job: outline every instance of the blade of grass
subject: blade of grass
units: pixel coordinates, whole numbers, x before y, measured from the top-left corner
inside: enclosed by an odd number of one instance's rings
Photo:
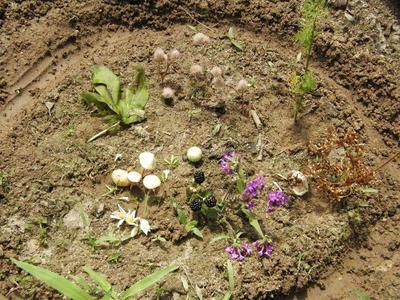
[[[93,300],[96,299],[92,297],[83,290],[73,283],[61,276],[44,268],[32,265],[31,264],[13,259],[11,259],[13,263],[25,271],[33,276],[37,279],[45,283],[49,286],[55,289],[64,295],[74,300]]]
[[[92,279],[104,292],[108,293],[112,290],[112,286],[108,281],[105,275],[101,273],[95,271],[89,267],[83,267],[83,269]]]
[[[234,273],[233,266],[230,260],[227,260],[227,265],[226,265],[228,277],[229,287],[230,291],[233,292],[235,287],[234,277]]]
[[[228,300],[232,297],[232,293],[230,292],[226,292],[222,299],[223,300]]]
[[[178,269],[179,267],[174,264],[171,265],[163,269],[157,271],[151,274],[139,281],[134,284],[129,288],[122,294],[121,299],[127,299],[134,296],[158,282],[171,272],[172,272]]]

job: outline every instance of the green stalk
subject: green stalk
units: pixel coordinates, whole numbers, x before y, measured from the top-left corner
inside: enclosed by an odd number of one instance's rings
[[[120,121],[119,121],[114,124],[93,136],[87,141],[88,143],[93,141],[98,138],[104,135],[112,129],[120,125]]]

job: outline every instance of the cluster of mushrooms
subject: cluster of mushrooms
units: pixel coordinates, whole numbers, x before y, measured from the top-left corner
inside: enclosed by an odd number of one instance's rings
[[[154,174],[144,175],[146,171],[150,171],[154,170],[155,166],[155,157],[153,153],[149,152],[144,152],[139,155],[139,162],[142,168],[141,172],[133,171],[128,172],[128,171],[121,169],[117,169],[112,172],[111,176],[113,181],[116,186],[121,187],[131,187],[136,184],[138,184],[142,181],[144,187],[148,190],[154,191],[156,189],[161,185],[161,181],[160,177]],[[168,170],[163,171],[163,176],[168,176]]]

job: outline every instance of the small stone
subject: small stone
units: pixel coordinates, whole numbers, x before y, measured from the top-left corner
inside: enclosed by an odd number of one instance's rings
[[[74,229],[83,228],[84,226],[82,219],[81,219],[79,211],[75,209],[71,209],[64,217],[63,220],[65,226],[70,229]]]

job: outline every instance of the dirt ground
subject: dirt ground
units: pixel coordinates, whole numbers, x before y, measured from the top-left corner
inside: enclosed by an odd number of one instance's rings
[[[31,278],[11,263],[10,258],[25,259],[66,276],[83,275],[82,267],[86,265],[104,273],[121,291],[157,268],[175,261],[181,268],[166,279],[161,299],[187,299],[180,278],[184,275],[190,282],[189,294],[195,298],[194,286],[201,288],[204,300],[220,296],[229,288],[223,272],[228,257],[224,250],[225,242],[209,243],[215,236],[224,232],[223,226],[201,222],[204,240],[186,234],[171,205],[171,197],[190,215],[190,210],[186,203],[186,187],[190,184],[195,167],[184,160],[187,147],[198,144],[204,151],[204,162],[200,167],[206,174],[206,185],[220,199],[225,197],[230,184],[219,169],[218,162],[224,152],[234,150],[241,153],[251,174],[263,174],[270,191],[279,174],[286,174],[293,169],[306,170],[309,159],[306,144],[324,140],[328,127],[342,135],[348,131],[353,131],[367,148],[367,166],[376,168],[400,150],[400,7],[397,1],[370,0],[350,0],[346,8],[333,0],[328,14],[320,24],[312,65],[319,86],[309,97],[310,109],[297,126],[293,126],[292,109],[293,96],[289,90],[289,78],[296,65],[297,46],[293,37],[299,28],[301,0],[272,1],[180,1],[54,0],[0,0],[0,178],[0,293],[11,299],[62,299],[60,295]],[[266,214],[266,201],[254,208],[263,228],[273,239],[274,251],[271,258],[261,260],[254,256],[234,264],[236,283],[233,299],[358,299],[352,290],[357,289],[375,299],[400,299],[399,215],[400,159],[388,163],[370,184],[378,193],[353,193],[342,206],[317,191],[311,182],[311,192],[302,198],[291,194],[288,207],[278,209],[272,214]],[[167,186],[167,197],[150,206],[152,236],[141,235],[118,246],[91,247],[87,237],[89,231],[97,237],[127,234],[125,226],[119,230],[109,217],[119,203],[128,208],[136,207],[137,201],[125,202],[118,199],[122,196],[143,196],[125,191],[104,196],[113,169],[136,167],[138,154],[144,151],[154,151],[162,171],[162,162],[173,154],[183,160]],[[108,65],[120,78],[123,86],[131,82],[136,64],[145,66],[151,97],[146,109],[147,120],[90,143],[86,140],[106,126],[78,96],[82,90],[91,90],[90,71],[94,64]],[[208,70],[216,65],[223,66],[227,87],[221,90],[210,90],[204,97],[188,97],[190,65],[199,63]],[[152,58],[156,47],[179,49],[182,55],[174,74],[168,76],[166,84],[177,90],[173,105],[163,103],[157,67]],[[226,212],[230,222],[250,240],[255,238],[249,226],[231,209]],[[238,97],[233,88],[240,78],[247,78],[251,85],[243,98]],[[198,31],[211,36],[211,44],[194,47],[191,37]],[[244,47],[244,52],[237,51],[225,36],[231,26],[235,28],[236,37]],[[78,218],[72,223],[67,220],[82,208],[88,214],[90,225],[86,228]],[[258,130],[249,114],[250,109],[256,110],[264,126]],[[360,213],[361,221],[355,227],[348,213],[356,209]],[[155,289],[150,289],[140,299],[155,299]],[[161,244],[151,239],[158,235],[168,240]],[[45,102],[55,104],[49,115]],[[113,160],[117,153],[122,154],[122,160]],[[278,182],[285,190],[289,190],[285,182]]]

